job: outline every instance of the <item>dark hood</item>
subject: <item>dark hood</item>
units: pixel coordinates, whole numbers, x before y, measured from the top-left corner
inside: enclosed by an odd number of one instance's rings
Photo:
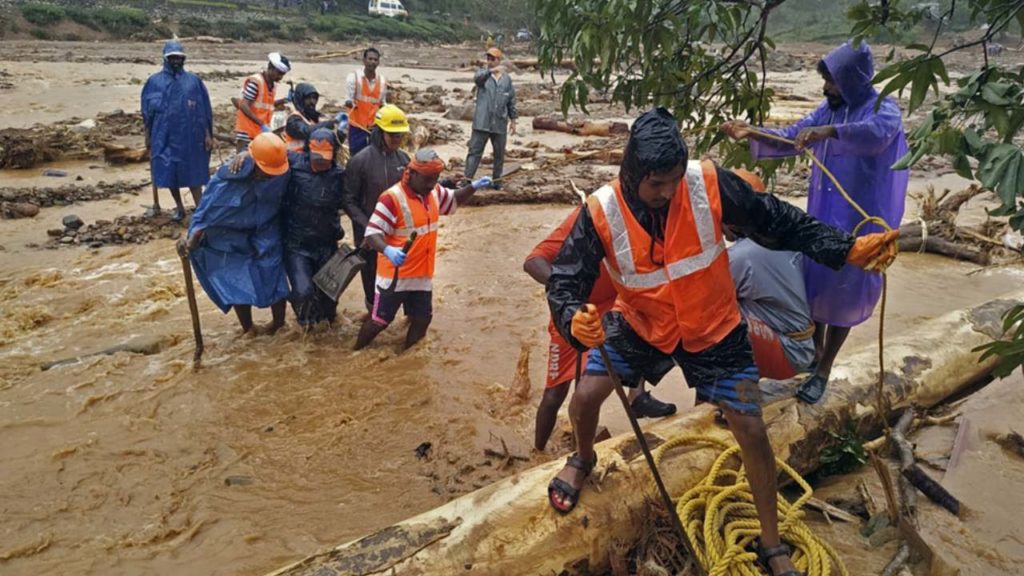
[[[293,104],[296,110],[300,112],[305,118],[313,122],[318,122],[320,114],[315,108],[309,108],[304,105],[305,99],[308,95],[315,94],[320,95],[315,87],[309,83],[299,83],[295,88],[293,92]]]
[[[877,97],[877,93],[871,82],[874,75],[872,53],[867,43],[862,41],[858,47],[854,48],[849,41],[832,50],[823,60],[845,101],[850,107],[856,107],[873,98]]]

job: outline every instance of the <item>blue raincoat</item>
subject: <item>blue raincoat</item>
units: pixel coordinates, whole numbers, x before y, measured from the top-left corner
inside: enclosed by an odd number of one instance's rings
[[[247,158],[240,172],[232,175],[225,163],[211,180],[191,220],[188,235],[200,230],[204,231],[199,246],[189,253],[198,280],[213,302],[225,313],[234,305],[250,305],[263,308],[280,301],[288,296],[289,290],[283,262],[283,249],[279,214],[282,199],[288,187],[290,173],[274,177],[254,179],[256,171],[252,158]]]
[[[209,181],[209,168],[210,152],[205,149],[205,134],[212,133],[213,119],[211,104],[207,90],[202,80],[192,73],[182,70],[175,73],[168,64],[165,56],[163,70],[151,76],[143,88],[141,99],[141,109],[146,129],[150,135],[151,149],[151,172],[154,184],[161,188],[176,188],[202,186]],[[180,50],[180,45],[170,41],[164,49],[165,54],[172,50]]]
[[[872,56],[868,45],[862,42],[858,49],[845,42],[823,59],[845,102],[834,111],[825,100],[815,110],[792,126],[768,131],[792,140],[804,127],[834,125],[838,137],[815,142],[809,147],[836,177],[846,191],[869,215],[882,217],[892,228],[898,228],[903,217],[909,170],[892,170],[891,166],[908,150],[897,101],[890,97],[884,98],[878,111],[874,110],[878,94],[870,82],[874,74]],[[858,325],[870,317],[881,293],[882,277],[877,273],[864,271],[848,264],[837,272],[807,259],[804,274],[812,318],[817,322],[846,327]],[[850,232],[863,219],[839,193],[833,182],[814,164],[810,178],[807,213],[824,222]],[[755,158],[768,158],[794,155],[798,153],[791,145],[755,138],[750,139],[751,151]],[[864,225],[857,231],[858,235],[881,231],[878,225]]]

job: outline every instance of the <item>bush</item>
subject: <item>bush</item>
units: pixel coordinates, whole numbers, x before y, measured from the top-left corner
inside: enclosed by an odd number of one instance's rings
[[[179,31],[182,36],[196,36],[213,35],[213,30],[212,23],[205,18],[192,16],[185,16],[179,22]]]
[[[66,14],[63,8],[54,5],[44,4],[27,4],[20,7],[22,15],[29,22],[38,26],[49,26],[57,23],[64,19]]]

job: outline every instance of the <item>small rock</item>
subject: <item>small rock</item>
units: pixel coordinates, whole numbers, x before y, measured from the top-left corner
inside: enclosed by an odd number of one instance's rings
[[[86,132],[96,127],[96,121],[93,119],[87,119],[72,127],[71,130],[76,133],[81,133]]]
[[[4,217],[13,219],[22,218],[28,218],[35,217],[39,212],[39,206],[28,202],[11,202],[13,203],[4,202],[2,206],[2,212]]]
[[[68,175],[67,171],[56,169],[47,169],[42,172],[42,176],[53,177],[65,177]]]
[[[61,238],[60,242],[63,244],[71,244],[74,240],[74,238],[70,236],[65,236]]]
[[[81,218],[74,214],[68,214],[63,217],[62,221],[63,227],[71,229],[76,230],[85,224]]]
[[[53,237],[59,237],[63,236],[63,229],[55,228],[53,229],[48,229],[47,231],[47,235]]]
[[[65,228],[63,232],[64,235],[68,236],[73,237],[77,236],[78,232],[76,229],[69,228]]]
[[[89,248],[96,249],[103,247],[103,243],[99,241],[94,241],[89,243]]]
[[[245,486],[253,484],[253,478],[246,476],[230,476],[226,477],[224,481],[226,486]]]
[[[419,459],[423,459],[426,458],[432,446],[432,442],[422,442],[415,450],[416,457]]]
[[[112,224],[111,220],[99,219],[95,221],[95,226],[98,227],[108,226]]]

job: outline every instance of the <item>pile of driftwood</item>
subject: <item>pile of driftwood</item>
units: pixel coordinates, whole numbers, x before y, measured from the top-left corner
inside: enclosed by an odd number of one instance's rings
[[[976,184],[952,194],[947,190],[937,197],[932,187],[921,198],[921,213],[918,221],[905,224],[900,227],[899,249],[905,251],[916,251],[933,253],[986,266],[991,263],[993,250],[1005,248],[1003,242],[994,238],[985,228],[991,225],[985,224],[982,230],[976,230],[957,225],[956,219],[961,207],[970,200],[986,190]],[[995,226],[1003,227],[1002,223],[992,222]]]

